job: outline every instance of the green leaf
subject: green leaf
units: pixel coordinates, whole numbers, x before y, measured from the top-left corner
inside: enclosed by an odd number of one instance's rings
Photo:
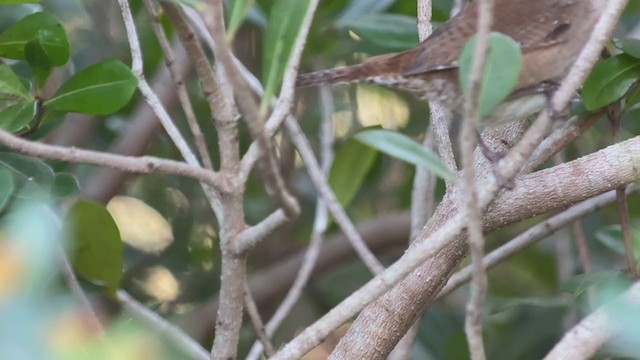
[[[80,192],[80,188],[79,184],[77,180],[73,175],[67,173],[61,172],[63,173],[57,173],[55,176],[54,182],[51,189],[51,198],[59,198],[76,195]]]
[[[96,282],[106,287],[109,294],[114,295],[119,286],[122,275],[123,257],[123,244],[116,224],[106,208],[99,204],[86,201],[79,201],[69,210],[65,223],[66,232],[72,240],[73,248],[72,258],[74,267],[78,274],[89,281]]]
[[[14,153],[4,152],[0,152],[0,169],[4,168],[12,172],[18,186],[25,188],[29,188],[40,193],[48,193],[54,181],[55,176],[53,170],[45,163],[38,159]],[[30,193],[24,193],[19,197],[29,197]],[[36,199],[41,197],[38,193]]]
[[[354,136],[355,139],[387,154],[415,165],[424,167],[424,168],[445,179],[451,179],[452,175],[436,155],[426,149],[421,145],[408,137],[397,132],[380,129],[368,129],[360,132]]]
[[[45,52],[50,60],[52,67],[61,66],[67,63],[70,56],[70,47],[65,30],[57,18],[49,13],[40,12],[26,16],[0,35],[0,57],[22,60],[26,60],[25,48],[27,43],[37,38]]]
[[[595,234],[595,237],[600,243],[606,247],[619,255],[625,255],[626,251],[623,238],[621,226],[619,225],[611,225],[600,228]],[[632,238],[633,243],[634,255],[636,259],[640,259],[640,238]]]
[[[262,110],[264,111],[270,102],[281,82],[286,67],[290,57],[294,42],[298,34],[305,14],[309,5],[309,0],[276,0],[271,10],[270,16],[265,35],[265,42],[262,69],[264,88],[265,90],[262,102]]]
[[[340,13],[336,22],[336,27],[342,28],[352,23],[352,22],[368,15],[381,13],[385,11],[394,4],[398,0],[379,0],[375,1],[365,0],[352,0],[346,8]],[[415,34],[416,30],[415,20],[413,26]]]
[[[611,104],[624,96],[634,83],[640,79],[640,60],[626,54],[622,54],[607,59],[600,62],[595,66],[592,72],[583,85],[582,95],[585,106],[589,110],[595,110]]]
[[[395,14],[388,14],[374,14],[358,18],[347,25],[355,34],[371,42],[376,45],[391,51],[401,51],[415,47],[418,43],[418,37],[415,18],[403,15]]]
[[[517,83],[522,66],[522,55],[518,43],[506,35],[492,31],[489,41],[489,46],[478,102],[480,116],[483,117],[487,115],[508,96],[509,96]],[[464,93],[468,93],[469,87],[469,78],[473,59],[473,55],[477,37],[473,36],[466,44],[461,53],[459,60],[459,80]]]
[[[640,39],[628,38],[627,38],[622,41],[622,49],[626,54],[636,58],[640,59]]]
[[[24,85],[17,75],[13,71],[11,67],[5,64],[0,64],[0,100],[9,99],[9,100],[17,98],[32,100],[34,98],[29,91]]]
[[[572,294],[577,297],[583,294],[589,288],[593,286],[597,287],[601,287],[611,282],[615,282],[619,279],[624,278],[624,274],[617,271],[607,270],[609,271],[601,271],[588,274],[580,274],[573,277],[561,285],[561,290]]]
[[[9,200],[15,189],[15,185],[14,180],[12,173],[8,169],[4,168],[0,168],[0,212],[5,208],[9,201]]]
[[[92,65],[78,72],[60,87],[52,98],[46,101],[44,105],[57,110],[97,115],[105,115],[113,113],[119,110],[129,102],[136,88],[138,80],[128,67],[118,60],[107,60]]]
[[[25,58],[37,80],[38,88],[43,88],[52,70],[51,60],[45,50],[39,38],[37,38],[28,42],[25,46]]]
[[[37,105],[35,100],[21,102],[10,106],[0,111],[0,127],[6,131],[14,133],[24,128],[32,121],[36,114],[37,110]]]
[[[0,0],[0,5],[9,5],[20,4],[35,3],[39,3],[43,1],[44,0]]]
[[[340,148],[337,152],[330,171],[329,179],[329,183],[341,205],[345,207],[349,205],[357,193],[365,179],[378,154],[376,150],[353,139],[348,139]]]
[[[227,31],[227,37],[232,40],[236,32],[244,20],[247,15],[249,9],[253,4],[255,0],[234,0]]]

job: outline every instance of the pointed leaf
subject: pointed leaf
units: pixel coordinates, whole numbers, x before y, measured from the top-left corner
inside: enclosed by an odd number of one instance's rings
[[[46,101],[44,105],[57,110],[97,115],[105,115],[113,113],[119,110],[129,102],[136,88],[138,82],[137,78],[126,65],[117,60],[107,60],[92,65],[78,72],[65,83],[61,87],[52,98]]]
[[[36,77],[38,88],[43,88],[52,71],[52,64],[50,59],[39,38],[38,37],[30,41],[25,46],[25,57],[28,64],[30,65],[32,72]]]
[[[77,179],[71,174],[62,172],[63,173],[57,173],[55,176],[54,182],[51,189],[51,198],[61,198],[69,196],[77,195],[80,191],[80,186]]]
[[[509,95],[511,94],[518,80],[522,66],[522,55],[518,43],[509,37],[500,33],[494,32],[490,34],[489,47],[478,102],[480,116],[483,117],[487,115]],[[469,78],[473,59],[473,55],[477,37],[473,36],[466,44],[461,53],[459,60],[459,80],[465,95],[468,91],[469,87]]]
[[[366,177],[377,156],[378,152],[373,148],[365,145],[353,139],[348,139],[340,148],[337,152],[330,171],[329,179],[329,183],[341,205],[345,207],[349,205],[357,193]]]
[[[37,191],[48,193],[54,181],[55,176],[53,170],[45,163],[38,159],[20,154],[5,152],[0,152],[0,168],[5,168],[12,172],[15,180],[18,186],[23,187],[34,186],[30,189],[41,189]],[[29,195],[27,192],[25,196]]]
[[[271,10],[265,36],[265,43],[263,61],[262,67],[263,81],[265,91],[262,102],[263,107],[269,104],[281,81],[292,51],[294,42],[298,34],[305,14],[309,5],[309,0],[276,0]]]
[[[227,36],[232,39],[240,26],[246,17],[250,7],[254,4],[254,0],[233,0],[233,4],[231,14],[229,19],[229,23],[227,31]]]
[[[40,12],[26,16],[0,35],[0,57],[22,60],[26,60],[25,47],[28,42],[38,38],[44,51],[50,60],[52,66],[62,66],[68,61],[70,54],[70,47],[65,30],[57,18],[49,13]]]
[[[37,110],[37,105],[35,100],[21,102],[10,106],[0,111],[0,127],[6,131],[14,133],[24,128],[32,121],[36,114]]]
[[[355,34],[383,48],[389,49],[391,51],[399,51],[409,49],[415,47],[418,43],[418,35],[416,29],[416,22],[415,18],[403,15],[383,13],[385,14],[374,14],[358,18],[347,25]]]
[[[451,179],[452,175],[436,155],[426,149],[421,145],[408,137],[397,132],[379,129],[369,129],[358,133],[353,137],[357,140],[381,151],[387,154],[415,165],[424,167],[424,168],[445,179]]]
[[[336,21],[336,26],[340,28],[344,27],[350,24],[354,21],[368,15],[382,13],[394,4],[398,0],[379,0],[375,1],[365,0],[352,0],[349,5],[345,10],[341,12]],[[415,22],[414,24],[414,31],[415,29]]]
[[[9,99],[19,98],[31,100],[33,97],[16,74],[14,72],[11,67],[5,64],[0,64],[0,100]]]
[[[113,219],[105,207],[96,203],[85,201],[79,201],[70,209],[65,222],[65,228],[66,232],[72,240],[73,248],[72,256],[74,269],[84,278],[90,281],[96,282],[106,287],[110,295],[114,295],[119,286],[122,275],[123,257],[123,245],[119,231]]]
[[[624,54],[620,54],[597,63],[592,72],[585,82],[583,86],[582,94],[584,103],[588,110],[595,110],[601,108],[610,104],[624,96],[634,83],[640,79],[640,59]]]

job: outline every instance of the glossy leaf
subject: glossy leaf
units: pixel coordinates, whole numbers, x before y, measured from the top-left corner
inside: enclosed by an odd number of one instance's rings
[[[262,69],[264,89],[265,90],[262,102],[263,109],[269,104],[281,81],[292,51],[294,42],[298,34],[305,14],[309,5],[309,0],[276,0],[271,10],[266,31]]]
[[[233,0],[233,4],[229,20],[229,24],[227,30],[227,35],[229,38],[233,38],[236,32],[244,20],[250,8],[253,4],[255,0]]]
[[[47,193],[53,184],[55,176],[53,170],[47,164],[40,160],[35,158],[14,153],[2,152],[0,155],[0,169],[5,168],[12,172],[18,186],[25,187],[31,187],[35,192],[38,188],[38,192]],[[25,192],[24,196],[30,195]]]
[[[25,58],[37,80],[38,88],[43,88],[52,71],[53,66],[51,61],[38,35],[36,38],[28,42],[25,46]]]
[[[33,97],[17,75],[14,72],[11,67],[5,64],[0,64],[0,100],[23,99],[27,99],[31,100]]]
[[[640,59],[640,39],[628,38],[627,38],[622,41],[622,49],[624,53],[633,57]]]
[[[129,102],[136,88],[138,80],[128,67],[118,60],[107,60],[92,65],[80,71],[63,84],[53,97],[44,103],[45,107],[50,107],[57,110],[97,115],[105,115],[113,113],[119,110]]]
[[[344,27],[350,24],[354,21],[368,15],[382,13],[394,4],[398,0],[379,0],[375,1],[365,0],[352,0],[349,5],[341,12],[336,21],[336,27]],[[414,33],[415,31],[415,21],[414,23]]]
[[[489,48],[485,65],[478,103],[480,116],[483,117],[487,115],[508,96],[511,94],[518,80],[522,66],[522,55],[518,44],[512,38],[500,33],[492,32],[489,41]],[[465,46],[462,51],[459,60],[459,80],[464,93],[467,93],[469,88],[469,78],[473,59],[473,55],[476,42],[475,35]]]
[[[123,257],[123,245],[119,231],[113,219],[105,207],[96,203],[85,201],[79,201],[68,212],[65,224],[66,232],[72,240],[73,247],[72,258],[74,267],[78,274],[90,281],[95,282],[106,287],[109,294],[114,295],[119,286],[122,275]]]
[[[583,100],[585,105],[588,110],[593,110],[601,108],[614,102],[624,96],[634,83],[640,79],[640,60],[628,55],[622,54],[607,59],[600,62],[595,66],[592,72],[585,82],[582,91]]]
[[[421,166],[437,175],[445,179],[451,179],[452,175],[436,155],[426,149],[420,144],[406,136],[397,132],[380,129],[368,129],[357,134],[353,137],[359,141],[392,156],[410,163],[417,166]]]
[[[345,207],[349,205],[357,193],[365,179],[378,154],[378,151],[351,138],[345,142],[336,153],[335,158],[330,171],[329,179],[329,183],[341,205]]]
[[[391,51],[399,51],[409,49],[415,47],[418,43],[418,35],[416,29],[416,20],[412,17],[396,14],[388,14],[374,14],[359,18],[351,22],[348,26],[355,34],[383,48],[389,49]]]
[[[55,176],[54,182],[51,189],[51,198],[59,198],[76,195],[80,192],[80,186],[77,179],[73,175],[66,173],[57,173]]]
[[[5,208],[9,201],[9,200],[15,189],[15,184],[13,176],[10,170],[4,168],[0,168],[0,212]]]
[[[25,48],[28,42],[38,39],[52,66],[61,66],[67,63],[70,56],[70,47],[65,30],[57,18],[49,13],[40,12],[26,16],[0,35],[0,57],[22,60],[26,60]]]
[[[37,105],[35,100],[30,100],[17,103],[7,107],[0,112],[0,128],[9,132],[16,132],[26,127],[35,117],[37,110]]]

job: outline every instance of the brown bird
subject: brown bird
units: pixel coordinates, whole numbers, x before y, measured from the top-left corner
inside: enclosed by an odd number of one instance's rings
[[[493,125],[522,118],[540,110],[546,105],[549,93],[567,72],[588,39],[600,12],[607,0],[495,0],[493,30],[509,36],[519,44],[523,55],[523,67],[517,84],[512,94],[483,119],[484,125]],[[301,87],[354,82],[367,82],[410,92],[425,100],[438,101],[454,111],[462,108],[462,95],[458,81],[458,58],[465,44],[477,31],[477,3],[472,3],[464,8],[460,13],[438,28],[430,37],[413,49],[401,53],[384,55],[372,58],[360,64],[300,75],[297,80],[297,86]]]

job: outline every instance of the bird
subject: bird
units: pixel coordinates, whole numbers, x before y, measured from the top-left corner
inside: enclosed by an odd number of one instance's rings
[[[514,90],[506,99],[481,120],[482,125],[492,126],[524,118],[545,108],[553,91],[566,74],[588,40],[606,0],[496,0],[494,4],[494,20],[491,30],[511,37],[520,47],[523,58],[523,66]],[[296,87],[305,87],[344,83],[366,82],[409,92],[424,100],[438,102],[457,113],[463,108],[463,96],[458,80],[459,56],[464,46],[477,32],[478,5],[476,1],[466,6],[456,15],[436,29],[431,35],[416,47],[404,52],[377,56],[358,64],[298,75]]]

